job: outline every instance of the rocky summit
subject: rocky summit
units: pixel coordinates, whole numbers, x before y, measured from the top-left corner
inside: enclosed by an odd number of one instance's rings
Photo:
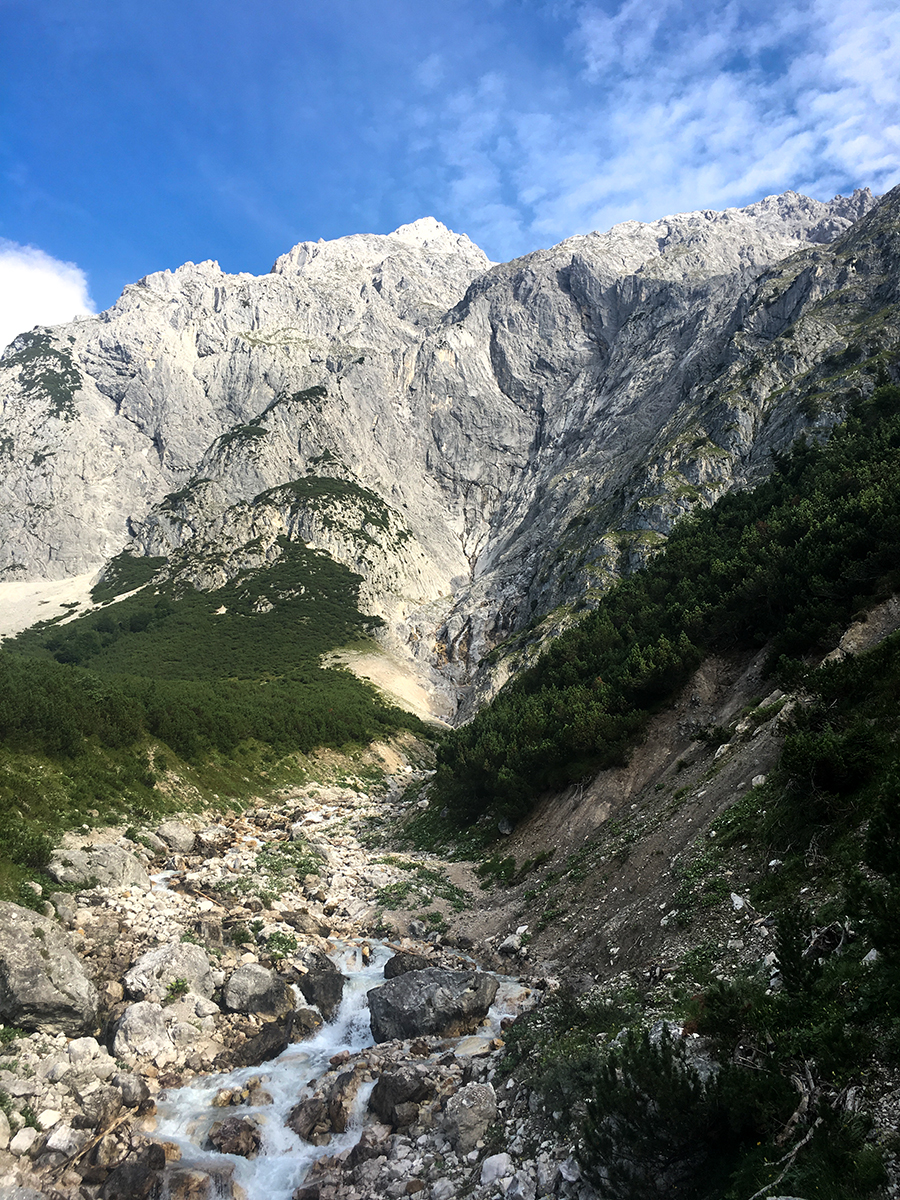
[[[762,476],[802,430],[827,431],[845,402],[830,382],[842,357],[859,356],[896,284],[896,190],[879,202],[867,190],[821,203],[791,192],[737,210],[693,212],[574,237],[506,264],[493,264],[467,239],[428,217],[392,232],[297,245],[261,277],[226,274],[210,261],[142,278],[102,315],[20,335],[0,361],[0,489],[0,570],[5,581],[52,580],[98,571],[119,552],[156,559],[158,572],[208,589],[277,559],[291,541],[321,550],[360,574],[362,611],[383,618],[382,645],[417,674],[432,713],[452,721],[467,716],[517,666],[514,656],[489,651],[526,627],[558,628],[622,573],[644,562],[680,517]]]

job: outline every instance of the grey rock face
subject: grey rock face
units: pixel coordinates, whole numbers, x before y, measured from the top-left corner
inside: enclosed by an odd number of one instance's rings
[[[543,614],[551,614],[546,634],[572,618],[565,606],[597,595],[618,574],[644,562],[682,516],[763,475],[802,429],[827,430],[844,402],[826,381],[866,319],[897,300],[896,224],[900,190],[878,204],[867,191],[823,204],[789,192],[737,211],[688,213],[573,238],[505,265],[491,265],[476,247],[428,218],[383,237],[363,235],[294,248],[264,277],[226,275],[212,262],[147,276],[103,315],[18,339],[0,362],[0,443],[9,461],[0,485],[0,571],[3,578],[58,577],[95,567],[123,548],[169,559],[166,570],[207,589],[279,557],[285,537],[326,552],[362,575],[360,606],[388,622],[382,638],[466,717],[522,659],[479,670],[487,651]]]
[[[76,1035],[94,1027],[97,1015],[97,994],[61,930],[52,920],[12,903],[0,902],[0,1018],[7,1023],[31,1030]]]
[[[99,886],[112,887],[133,887],[149,891],[151,884],[148,873],[136,857],[119,846],[102,846],[86,851],[72,849],[56,851],[47,868],[47,873],[61,885],[88,885],[93,879]]]
[[[371,1028],[376,1042],[433,1034],[447,1036],[471,1032],[484,1017],[497,992],[498,984],[494,977],[480,972],[450,971],[439,968],[428,969],[407,973],[371,990],[368,994]]]

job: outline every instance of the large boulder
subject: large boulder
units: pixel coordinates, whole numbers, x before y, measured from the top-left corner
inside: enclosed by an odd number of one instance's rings
[[[27,1029],[75,1036],[94,1029],[98,1006],[97,992],[69,944],[66,935],[56,923],[44,916],[12,903],[0,902],[0,1021]]]
[[[208,999],[212,996],[215,986],[210,962],[205,950],[194,943],[172,942],[148,951],[139,958],[124,976],[124,984],[130,996],[138,1000],[154,997],[164,999],[171,985],[181,986],[183,980],[187,990]]]
[[[294,1004],[294,996],[289,986],[275,972],[253,963],[248,963],[238,968],[231,976],[226,985],[223,996],[225,1007],[236,1012],[265,1014],[278,1017],[292,1011]]]
[[[346,978],[327,955],[315,948],[304,948],[291,958],[295,971],[292,979],[308,1003],[318,1007],[326,1021],[331,1020],[335,1014],[342,1000]]]
[[[182,822],[170,820],[160,825],[156,830],[156,834],[174,854],[190,854],[194,848],[196,837],[194,830]]]
[[[490,1083],[479,1083],[471,1082],[450,1097],[446,1105],[443,1118],[444,1132],[458,1154],[465,1155],[475,1149],[478,1141],[482,1139],[497,1115],[497,1103],[494,1089]]]
[[[142,863],[132,854],[120,846],[108,845],[85,850],[69,849],[59,849],[55,851],[46,869],[48,874],[61,885],[85,887],[96,885],[113,888],[134,888],[145,891],[150,890],[151,882],[148,874]]]
[[[180,1056],[169,1036],[162,1006],[144,1000],[127,1006],[118,1023],[114,1040],[113,1051],[116,1057],[130,1063],[139,1060],[150,1060],[160,1067],[176,1062]]]
[[[453,1036],[472,1032],[486,1015],[498,989],[498,981],[492,976],[478,971],[452,971],[439,968],[428,968],[403,974],[370,991],[367,996],[373,1037],[378,1042],[428,1035]]]

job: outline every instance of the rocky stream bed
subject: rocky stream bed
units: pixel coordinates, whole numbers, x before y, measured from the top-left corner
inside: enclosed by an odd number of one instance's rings
[[[555,981],[533,976],[518,938],[484,937],[478,918],[478,890],[459,886],[460,868],[417,853],[399,857],[364,845],[372,824],[400,816],[409,770],[377,797],[340,785],[296,789],[214,821],[191,816],[139,830],[87,830],[68,835],[49,866],[61,889],[39,898],[44,912],[6,903],[0,910],[0,1200],[207,1200],[323,1200],[416,1195],[443,1200],[459,1195],[517,1200],[594,1195],[580,1178],[570,1147],[543,1133],[536,1099],[498,1071],[505,1027]],[[439,881],[424,922],[399,909],[391,930],[386,911],[415,893],[412,878]]]

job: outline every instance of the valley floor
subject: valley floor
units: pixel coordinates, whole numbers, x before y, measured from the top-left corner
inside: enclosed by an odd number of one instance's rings
[[[53,864],[62,874],[113,869],[123,877],[119,885],[85,886],[53,894],[52,905],[80,962],[101,996],[97,1037],[47,1031],[8,1037],[0,1051],[0,1092],[8,1098],[0,1118],[0,1196],[20,1200],[155,1195],[161,1186],[169,1197],[248,1195],[232,1177],[236,1157],[223,1154],[217,1168],[196,1166],[171,1142],[164,1143],[165,1169],[153,1156],[159,1108],[175,1088],[236,1067],[265,1090],[268,1061],[291,1039],[315,1036],[328,1006],[299,1003],[287,1033],[284,1018],[260,990],[243,1002],[215,1003],[195,959],[207,959],[218,998],[235,974],[255,966],[260,973],[317,975],[316,951],[336,957],[347,946],[365,955],[383,940],[388,951],[415,953],[429,966],[472,970],[476,962],[511,977],[502,990],[505,1020],[530,1007],[551,981],[533,979],[526,956],[512,964],[464,932],[492,924],[491,909],[478,910],[483,895],[469,867],[417,853],[386,853],[385,835],[404,814],[403,789],[417,777],[406,768],[377,796],[339,785],[293,790],[208,825],[193,817],[143,832],[106,829],[68,835]],[[373,1112],[354,1118],[365,1124],[366,1155],[329,1154],[330,1131],[318,1137],[324,1148],[297,1196],[325,1198],[424,1195],[444,1200],[467,1191],[493,1197],[502,1186],[524,1196],[580,1194],[572,1148],[549,1138],[526,1149],[519,1120],[527,1110],[527,1095],[497,1076],[503,1041],[498,1018],[468,1038],[425,1036],[338,1055],[340,1071],[359,1069],[370,1081],[412,1066],[423,1083],[414,1118],[387,1124]],[[451,1097],[472,1084],[490,1096],[491,1114],[467,1141],[449,1133],[443,1114]],[[149,982],[134,970],[159,948],[169,963]],[[314,1096],[334,1085],[335,1068],[314,1085]],[[138,1164],[146,1181],[138,1187],[131,1163]],[[155,873],[151,889],[144,882],[146,870]],[[228,1107],[226,1116],[252,1110]],[[302,1070],[296,1096],[304,1094]]]

